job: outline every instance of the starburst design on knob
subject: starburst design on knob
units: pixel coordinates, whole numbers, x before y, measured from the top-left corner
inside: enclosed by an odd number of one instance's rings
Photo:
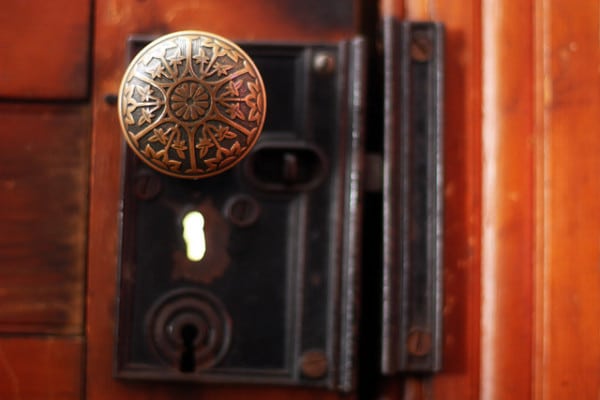
[[[203,85],[195,82],[183,82],[176,87],[170,99],[170,105],[175,115],[187,121],[196,120],[203,116],[206,112],[210,103],[207,91]]]

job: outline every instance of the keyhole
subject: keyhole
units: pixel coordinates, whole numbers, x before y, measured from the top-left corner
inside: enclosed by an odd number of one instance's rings
[[[206,251],[206,242],[204,228],[205,220],[202,214],[197,211],[191,211],[185,215],[182,221],[183,229],[183,238],[186,245],[186,250],[187,256],[190,261],[197,262],[203,259]]]
[[[183,343],[183,349],[180,360],[180,371],[185,373],[194,372],[196,368],[195,350],[195,346],[194,342],[198,334],[198,330],[197,327],[191,324],[187,324],[182,327],[181,332],[181,336]]]

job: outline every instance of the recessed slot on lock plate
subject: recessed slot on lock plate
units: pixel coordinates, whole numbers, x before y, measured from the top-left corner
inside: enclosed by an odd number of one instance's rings
[[[268,191],[289,192],[295,192],[311,190],[322,182],[326,173],[326,158],[317,147],[304,144],[283,143],[271,143],[258,146],[249,156],[245,164],[247,177],[257,188]]]
[[[268,102],[264,131],[252,153],[237,166],[221,174],[198,181],[179,179],[158,173],[137,159],[128,149],[124,149],[119,302],[115,375],[127,379],[302,385],[349,391],[354,387],[355,364],[356,300],[359,250],[364,59],[363,42],[359,39],[332,45],[284,45],[250,44],[243,46],[263,75]],[[130,44],[136,50],[145,39],[133,39]],[[317,60],[327,59],[327,69]]]

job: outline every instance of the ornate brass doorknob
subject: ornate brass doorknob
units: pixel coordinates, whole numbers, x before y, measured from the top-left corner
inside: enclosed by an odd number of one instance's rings
[[[228,170],[246,156],[257,141],[264,124],[266,108],[266,94],[261,75],[248,55],[231,41],[213,34],[199,31],[182,31],[158,38],[140,51],[127,68],[120,87],[118,99],[119,119],[125,139],[131,149],[147,164],[154,169],[171,176],[194,179],[212,176]]]

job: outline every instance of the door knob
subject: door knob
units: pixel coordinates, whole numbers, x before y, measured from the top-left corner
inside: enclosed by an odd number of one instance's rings
[[[120,86],[118,98],[119,119],[123,134],[128,145],[138,157],[155,170],[174,177],[193,179],[209,177],[223,172],[234,166],[248,154],[259,138],[264,124],[266,109],[266,95],[263,80],[253,61],[243,50],[229,40],[211,33],[196,31],[183,31],[160,37],[141,50],[128,66]]]

